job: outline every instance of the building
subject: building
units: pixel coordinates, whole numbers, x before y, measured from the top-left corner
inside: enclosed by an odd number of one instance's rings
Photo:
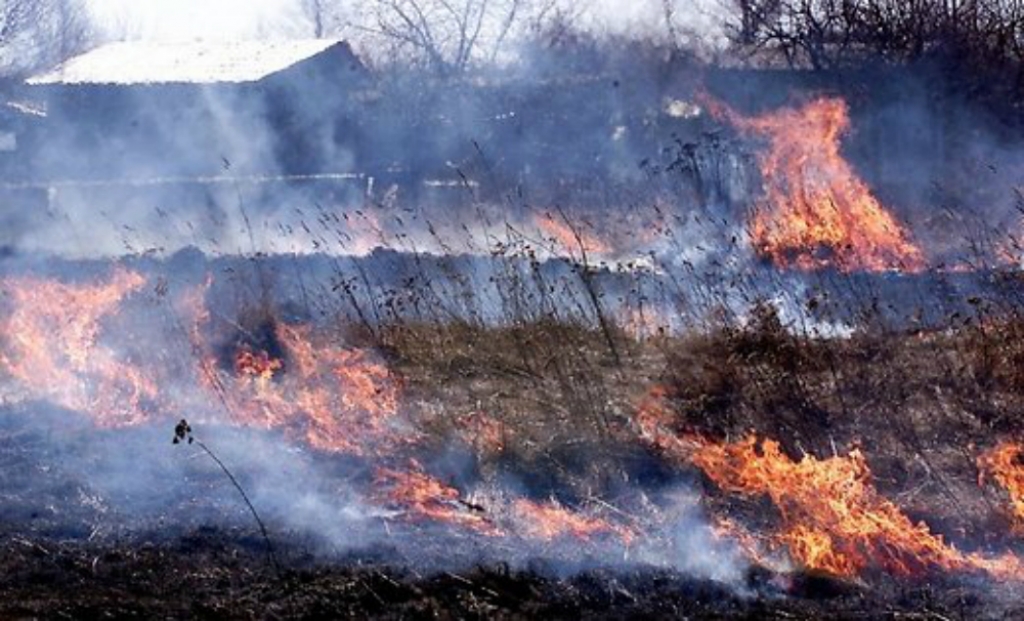
[[[336,39],[288,41],[208,42],[118,42],[97,48],[27,80],[24,95],[45,113],[45,121],[38,130],[44,133],[31,154],[31,176],[37,179],[82,180],[141,179],[167,177],[206,177],[225,174],[258,175],[281,173],[314,173],[335,169],[338,150],[343,148],[351,111],[351,92],[366,86],[369,74],[347,44]]]

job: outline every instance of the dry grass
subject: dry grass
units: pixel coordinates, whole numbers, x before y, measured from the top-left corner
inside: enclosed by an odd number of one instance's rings
[[[750,433],[777,439],[791,455],[844,453],[856,445],[865,451],[879,486],[913,515],[927,515],[938,529],[989,539],[1006,528],[989,528],[1005,518],[999,491],[979,492],[975,462],[979,450],[1024,430],[1024,319],[981,320],[945,330],[891,333],[865,329],[846,339],[813,338],[789,333],[770,306],[758,306],[745,325],[722,325],[701,333],[636,340],[618,332],[623,365],[612,364],[601,331],[546,321],[492,329],[467,325],[401,325],[380,333],[424,428],[440,447],[456,439],[476,455],[484,473],[516,472],[539,494],[570,494],[579,498],[598,490],[611,494],[635,477],[658,476],[660,466],[635,436],[629,417],[642,395],[654,384],[665,385],[680,428],[732,439]],[[492,422],[500,441],[488,441],[478,418]]]

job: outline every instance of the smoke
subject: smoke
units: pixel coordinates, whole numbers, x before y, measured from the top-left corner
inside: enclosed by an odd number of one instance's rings
[[[784,103],[801,77],[717,71],[695,64],[664,65],[664,48],[649,43],[673,36],[659,3],[598,3],[583,20],[584,27],[602,33],[651,33],[618,47],[599,39],[565,47],[520,41],[513,62],[473,80],[439,81],[419,73],[377,75],[351,82],[298,78],[255,88],[227,86],[99,87],[46,92],[50,104],[25,167],[8,176],[8,190],[37,209],[2,211],[3,273],[37,269],[40,256],[51,271],[70,277],[126,255],[151,277],[146,290],[219,275],[209,303],[224,324],[257,300],[306,321],[444,321],[502,325],[549,317],[596,327],[605,313],[617,318],[643,307],[674,331],[701,326],[713,311],[724,309],[742,324],[755,303],[768,299],[787,328],[808,336],[847,336],[860,305],[899,306],[911,293],[936,316],[945,313],[947,297],[963,299],[976,285],[972,279],[944,281],[939,293],[893,274],[842,281],[833,274],[782,274],[754,257],[745,222],[760,185],[754,145],[700,112],[693,97],[704,86],[753,110]],[[419,533],[365,494],[373,475],[368,463],[319,452],[281,432],[234,428],[207,411],[196,431],[237,472],[257,507],[283,532],[310,534],[336,552],[392,544],[416,561],[446,563],[449,541],[464,537],[444,529],[425,546]],[[858,170],[924,236],[935,205],[967,207],[1006,223],[1012,213],[1012,186],[1019,173],[1020,151],[959,104],[954,158],[942,138],[921,138],[937,117],[907,81],[908,91],[857,106],[847,149]],[[169,522],[245,524],[248,517],[229,483],[201,451],[170,444],[170,428],[163,422],[125,430],[64,435],[45,444],[115,530]],[[620,542],[506,544],[479,536],[457,552],[468,562],[476,555],[526,563],[535,554],[562,559],[565,565],[651,563],[739,585],[748,566],[736,549],[716,539],[686,486],[663,491],[661,523],[649,531],[656,541],[625,552]],[[143,3],[96,0],[91,8],[111,39],[288,38],[308,35],[308,17],[292,2]],[[166,324],[130,334],[169,358]],[[475,464],[439,458],[454,481],[473,483]],[[216,404],[184,382],[168,387],[182,403]],[[936,203],[933,196],[959,177],[976,180]],[[482,489],[482,497],[508,495],[516,486]],[[674,16],[692,29],[709,32],[713,25]],[[939,233],[925,245],[943,257]],[[126,338],[119,357],[139,356]]]

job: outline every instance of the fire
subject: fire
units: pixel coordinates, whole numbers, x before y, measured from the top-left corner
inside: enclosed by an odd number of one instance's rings
[[[184,341],[189,345],[198,391],[176,390],[173,399],[162,396],[157,385],[168,379],[178,381],[173,368],[149,359],[132,361],[110,346],[111,335],[124,320],[122,302],[145,286],[146,279],[134,272],[118,268],[106,281],[68,284],[54,279],[23,277],[0,279],[0,288],[7,295],[0,330],[5,337],[0,350],[0,370],[29,395],[90,415],[102,427],[138,424],[157,416],[175,417],[181,414],[175,408],[203,406],[195,397],[205,394],[208,404],[222,404],[235,424],[282,429],[318,449],[361,454],[401,438],[390,426],[398,410],[398,387],[385,365],[368,350],[348,348],[325,337],[318,339],[310,328],[277,323],[274,334],[287,354],[287,362],[259,349],[241,345],[234,355],[231,373],[221,369],[208,335],[211,316],[204,299],[211,282],[183,290],[170,304]],[[161,287],[157,291],[162,298],[168,289]]]
[[[282,360],[271,358],[267,352],[262,350],[255,352],[247,348],[242,348],[237,352],[234,363],[236,375],[249,376],[264,382],[273,378],[275,374],[283,368]]]
[[[740,130],[764,137],[768,142],[767,152],[758,157],[766,194],[758,204],[750,228],[755,251],[779,266],[806,269],[832,267],[845,271],[921,270],[924,265],[923,255],[900,224],[879,202],[840,153],[840,139],[850,126],[847,106],[840,98],[820,98],[797,109],[787,109],[748,119],[720,105],[712,106]]]
[[[421,465],[414,460],[410,460],[408,470],[398,470],[387,468],[378,468],[375,479],[377,486],[387,492],[381,497],[384,502],[401,510],[408,516],[414,519],[426,519],[459,525],[487,535],[503,535],[502,531],[486,518],[481,508],[463,499],[459,491],[424,472]]]
[[[588,540],[599,535],[609,535],[618,537],[627,545],[635,539],[636,535],[631,529],[610,523],[602,519],[573,512],[554,501],[539,503],[526,499],[518,499],[513,503],[512,511],[524,537],[548,541],[568,536],[583,540]]]
[[[325,451],[363,454],[396,439],[388,424],[398,412],[398,387],[384,364],[375,360],[367,350],[345,348],[324,339],[316,344],[311,328],[277,323],[274,334],[287,354],[288,363],[270,356],[267,352],[241,348],[234,359],[235,377],[223,378],[208,355],[200,358],[200,378],[208,389],[220,391],[235,423],[264,428],[279,428],[300,437],[313,447]],[[210,381],[211,368],[216,380]]]
[[[408,519],[419,520],[424,519],[461,526],[488,536],[506,536],[511,532],[522,538],[546,542],[569,537],[585,541],[602,536],[616,537],[628,545],[638,536],[632,529],[592,516],[581,514],[552,501],[541,503],[521,498],[510,501],[495,501],[496,512],[507,516],[500,526],[487,516],[483,507],[465,499],[457,489],[426,473],[417,461],[410,459],[407,468],[402,470],[381,467],[377,469],[375,483],[380,491],[378,498],[386,505],[401,511]]]
[[[665,404],[668,393],[664,386],[654,385],[640,403],[634,415],[634,420],[641,438],[658,449],[675,458],[685,460],[696,445],[693,440],[694,436],[689,436],[677,433],[672,430],[672,424],[674,416],[671,411]]]
[[[574,227],[564,222],[557,220],[549,214],[534,217],[536,226],[540,229],[541,233],[554,243],[556,250],[566,251],[571,257],[581,251],[586,254],[607,254],[612,250],[607,244],[592,234],[582,230],[579,226]]]
[[[896,504],[879,494],[873,484],[870,470],[863,454],[856,448],[846,455],[820,459],[810,455],[794,460],[784,454],[777,442],[769,440],[760,441],[753,436],[731,443],[721,443],[693,434],[674,434],[670,429],[670,412],[663,404],[665,390],[656,387],[641,404],[636,417],[641,436],[673,457],[696,465],[723,491],[749,496],[766,496],[779,511],[782,525],[779,533],[772,537],[775,544],[788,550],[790,557],[801,567],[825,571],[841,577],[855,577],[868,569],[881,569],[897,575],[918,575],[935,569],[969,571],[982,569],[1001,579],[1024,579],[1024,567],[1016,556],[1009,554],[994,558],[962,552],[931,531],[925,523],[912,521]]]
[[[978,457],[979,477],[979,484],[983,484],[985,476],[989,476],[997,482],[1008,492],[1018,529],[1024,528],[1024,447],[1016,443],[1010,442],[1004,442]]]
[[[961,570],[981,569],[1002,577],[1022,578],[1020,560],[1009,555],[994,560],[961,552],[931,531],[925,523],[912,521],[894,503],[880,495],[872,484],[870,470],[862,453],[856,448],[847,455],[820,459],[806,454],[801,460],[792,460],[782,452],[777,442],[750,437],[730,444],[703,441],[690,459],[723,490],[741,494],[768,496],[781,513],[783,529],[778,538],[796,562],[805,567],[826,571],[839,576],[854,577],[866,569],[877,567],[898,575],[915,575],[932,569]]]
[[[770,568],[780,573],[789,569],[788,564],[780,562],[776,556],[766,549],[766,542],[764,538],[752,532],[742,524],[727,517],[713,516],[711,528],[714,535],[717,539],[732,542],[749,559],[756,564],[763,567]]]
[[[0,287],[9,299],[10,308],[0,320],[0,331],[6,341],[0,355],[0,368],[36,398],[44,398],[66,408],[87,413],[100,425],[115,426],[137,423],[147,418],[144,402],[157,400],[158,391],[154,381],[135,366],[123,360],[116,351],[102,341],[102,320],[116,312],[124,299],[142,288],[146,281],[140,274],[117,268],[106,281],[90,283],[68,283],[31,277],[0,279]]]

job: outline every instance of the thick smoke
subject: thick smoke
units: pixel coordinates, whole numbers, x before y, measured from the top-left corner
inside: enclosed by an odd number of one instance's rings
[[[980,286],[970,279],[908,284],[898,275],[783,274],[762,263],[750,248],[745,218],[759,191],[755,144],[712,118],[696,102],[704,89],[750,113],[789,103],[800,90],[846,95],[837,84],[807,84],[804,77],[704,69],[692,61],[665,65],[658,50],[636,42],[617,49],[596,40],[521,49],[515,62],[477,80],[438,80],[418,74],[367,75],[342,83],[275,81],[269,90],[239,86],[23,88],[16,100],[47,100],[46,116],[26,120],[38,137],[6,171],[0,267],[6,276],[43,268],[63,279],[103,270],[105,261],[124,257],[152,277],[146,286],[195,284],[209,271],[219,279],[209,298],[222,326],[236,320],[244,306],[267,301],[284,317],[300,321],[460,320],[503,325],[549,316],[592,325],[643,306],[671,331],[706,325],[715,311],[743,324],[760,301],[774,304],[787,328],[813,336],[847,336],[859,302],[904,321],[913,310],[884,304],[912,293],[936,317],[946,313],[945,300]],[[901,87],[855,101],[847,152],[859,172],[940,261],[956,262],[960,236],[1012,225],[1021,146],[1000,138],[998,129],[961,101],[933,108],[923,84],[903,79]],[[274,528],[310,535],[337,554],[376,545],[396,547],[409,563],[437,564],[449,551],[444,529],[426,546],[417,533],[388,534],[393,515],[363,495],[373,475],[365,464],[323,454],[276,433],[234,429],[209,412],[197,432],[230,465]],[[196,447],[170,445],[169,425],[148,425],[132,430],[66,432],[73,414],[57,412],[47,422],[64,433],[44,440],[48,457],[82,489],[111,530],[153,528],[167,514],[184,523],[249,523],[245,508],[216,466]],[[525,563],[537,555],[563,560],[565,570],[592,564],[651,563],[738,584],[746,568],[738,552],[716,538],[685,488],[662,490],[665,521],[652,531],[669,546],[641,545],[624,555],[621,545],[570,546],[475,544],[460,549],[455,562],[498,559]],[[274,6],[254,23],[237,25],[246,34],[281,22]],[[470,467],[451,459],[450,477],[472,481]],[[151,35],[154,24],[128,25],[141,36]],[[155,338],[156,350],[185,346]],[[476,490],[483,496],[509,493],[502,488]],[[182,402],[203,401],[202,395],[184,394]],[[158,324],[144,338],[168,329]]]

